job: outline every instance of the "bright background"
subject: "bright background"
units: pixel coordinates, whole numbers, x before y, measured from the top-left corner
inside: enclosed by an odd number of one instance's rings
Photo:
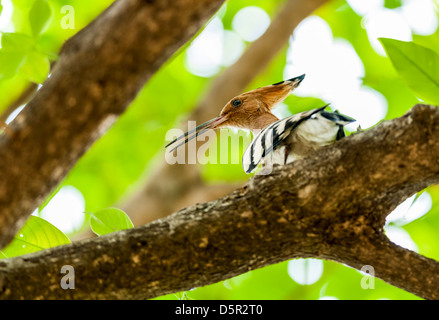
[[[262,35],[284,2],[280,0],[229,0],[197,37],[164,66],[146,85],[126,112],[107,134],[94,145],[79,162],[57,190],[34,214],[50,222],[71,237],[89,227],[86,212],[93,212],[115,204],[135,191],[154,169],[157,162],[164,161],[165,134],[169,130],[180,125],[180,121],[192,110],[215,76],[235,62],[251,43]],[[384,37],[415,42],[439,52],[438,2],[433,0],[333,0],[300,23],[291,37],[289,43],[247,89],[252,89],[306,73],[306,80],[275,112],[282,117],[327,103],[359,121],[347,128],[354,131],[359,124],[364,130],[386,119],[391,119],[402,115],[419,101],[397,74],[377,38]],[[360,272],[337,263],[312,259],[298,259],[253,271],[213,285],[174,295],[169,295],[164,298],[217,299],[416,299],[416,297],[376,279],[374,290],[361,289],[362,276]],[[31,63],[7,77],[0,78],[0,111],[5,109],[20,94],[30,81],[43,82],[47,74],[48,59],[55,57],[64,41],[73,35],[107,7],[113,1],[105,0],[85,1],[49,0],[52,18],[36,41],[37,49],[26,57]],[[387,235],[395,242],[439,261],[439,188],[435,186],[408,199],[389,216],[386,228]],[[37,0],[1,0],[3,9],[0,16],[0,32],[33,34],[28,20],[29,10]],[[248,177],[243,172],[240,164],[207,164],[200,167],[204,179],[210,183],[246,181]],[[75,29],[62,29],[59,22],[65,15],[61,10],[67,4],[75,9]],[[245,146],[231,146],[239,158]]]

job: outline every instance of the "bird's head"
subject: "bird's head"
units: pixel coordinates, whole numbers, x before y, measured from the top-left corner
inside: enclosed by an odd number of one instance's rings
[[[274,106],[284,100],[294,89],[298,87],[305,77],[304,73],[303,75],[277,83],[250,91],[237,96],[230,100],[223,108],[219,116],[204,123],[172,141],[166,147],[173,145],[176,142],[184,138],[183,142],[175,146],[171,151],[205,132],[210,129],[215,129],[223,127],[234,127],[252,130],[257,129],[262,129],[269,123],[276,121],[277,119],[271,112]]]
[[[221,123],[216,127],[234,127],[253,130],[254,129],[261,129],[267,125],[264,121],[264,116],[270,115],[271,117],[275,117],[271,112],[274,107],[285,99],[293,90],[299,86],[305,75],[300,76],[271,85],[259,88],[242,94],[233,98],[225,105],[217,119],[221,120]]]

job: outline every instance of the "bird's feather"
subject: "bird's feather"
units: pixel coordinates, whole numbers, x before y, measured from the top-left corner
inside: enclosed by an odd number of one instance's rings
[[[256,169],[261,162],[265,158],[284,145],[289,151],[291,146],[297,146],[296,144],[288,145],[292,143],[291,136],[300,137],[296,142],[300,140],[307,145],[313,146],[308,149],[313,150],[325,145],[329,144],[344,137],[345,136],[343,126],[356,120],[341,114],[337,111],[331,112],[324,111],[327,105],[323,107],[319,108],[297,114],[291,116],[277,121],[267,126],[258,134],[247,148],[243,156],[242,162],[245,173],[249,173]],[[284,154],[285,164],[289,154]],[[312,122],[305,122],[310,118]]]
[[[320,108],[300,113],[277,121],[267,126],[258,134],[247,148],[243,156],[242,161],[243,167],[245,172],[248,173],[252,172],[260,163],[263,159],[273,151],[276,150],[298,125],[320,111],[327,107],[325,106]],[[262,148],[262,151],[257,149]]]

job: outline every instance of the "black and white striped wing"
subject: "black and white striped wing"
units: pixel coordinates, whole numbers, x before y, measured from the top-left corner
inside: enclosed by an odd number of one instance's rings
[[[255,170],[263,159],[272,152],[281,146],[283,141],[288,138],[292,131],[296,129],[303,121],[308,119],[315,114],[323,110],[326,106],[320,108],[307,111],[279,120],[265,127],[254,139],[247,148],[242,159],[243,168],[246,173],[250,173]]]

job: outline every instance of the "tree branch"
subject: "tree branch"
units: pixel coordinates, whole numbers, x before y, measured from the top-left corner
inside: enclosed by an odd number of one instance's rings
[[[427,299],[439,299],[439,263],[391,243],[384,235],[383,230],[386,216],[400,203],[413,194],[439,181],[439,107],[417,105],[403,117],[382,123],[374,128],[345,138],[331,146],[323,148],[308,158],[277,168],[268,176],[255,176],[243,187],[221,199],[196,205],[182,210],[170,216],[143,226],[8,260],[0,260],[0,299],[68,299],[97,298],[144,299],[214,283],[260,267],[298,257],[312,257],[337,261],[358,269],[367,264],[373,266],[378,277],[389,283]],[[75,290],[60,289],[61,270],[62,265],[72,265],[75,271]]]
[[[10,125],[12,135],[0,135],[0,248],[4,247],[13,237],[31,213],[65,176],[76,162],[94,141],[100,137],[125,109],[134,98],[139,90],[157,69],[183,44],[192,37],[195,33],[220,6],[225,0],[122,0],[118,0],[88,26],[66,42],[50,77],[25,108]]]

